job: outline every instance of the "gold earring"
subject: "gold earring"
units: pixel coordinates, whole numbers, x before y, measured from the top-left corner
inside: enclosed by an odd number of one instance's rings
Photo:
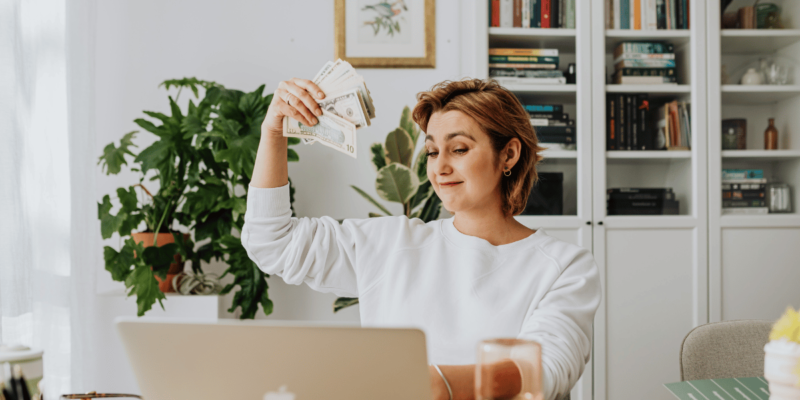
[[[503,173],[505,177],[506,176],[507,177],[511,176],[511,173],[510,169],[506,168]]]

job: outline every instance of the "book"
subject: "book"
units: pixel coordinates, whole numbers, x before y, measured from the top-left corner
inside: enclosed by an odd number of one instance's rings
[[[562,71],[558,70],[532,69],[504,68],[489,68],[489,77],[525,77],[548,78],[559,78],[564,76]]]
[[[637,193],[664,194],[673,192],[673,188],[669,187],[661,188],[640,188],[627,187],[623,188],[607,188],[607,194],[620,193]]]
[[[576,16],[576,0],[567,0],[566,21],[565,28],[570,29],[576,29],[576,24],[575,20]]]
[[[722,181],[735,180],[743,180],[748,179],[759,180],[764,178],[764,174],[763,169],[723,169],[721,176]]]
[[[616,111],[615,107],[616,101],[616,96],[612,95],[607,95],[606,117],[607,121],[606,146],[606,150],[616,150],[616,137],[615,133],[616,125]]]
[[[769,213],[769,207],[742,207],[740,208],[722,208],[722,215],[763,215]]]
[[[666,76],[673,77],[677,74],[675,68],[621,68],[615,71],[615,73],[621,76]]]
[[[566,77],[495,77],[494,79],[502,85],[561,85],[566,84]]]
[[[634,95],[625,95],[625,118],[623,122],[625,125],[625,133],[623,137],[624,141],[624,145],[619,149],[624,150],[632,150],[632,142],[634,125],[633,121],[634,107],[633,103],[634,99]]]
[[[488,66],[490,68],[506,68],[529,69],[557,69],[557,64],[553,64],[551,63],[547,64],[541,63],[489,63]]]
[[[666,29],[666,0],[656,0],[656,19],[657,29]]]
[[[685,19],[685,9],[683,6],[686,0],[675,0],[677,4],[676,7],[676,29],[684,29]]]
[[[675,68],[676,64],[674,59],[622,59],[614,64],[615,69],[626,68]]]
[[[513,27],[513,0],[500,0],[500,27]]]
[[[642,30],[641,11],[641,0],[630,0],[632,3],[632,14],[633,20],[632,25],[632,29],[637,30]]]
[[[639,115],[638,119],[639,123],[639,144],[637,149],[642,150],[648,150],[652,149],[651,138],[652,136],[649,132],[649,114],[650,110],[648,97],[647,94],[637,94],[637,111]]]
[[[742,199],[740,200],[722,200],[722,208],[744,208],[767,207],[766,200],[762,199]]]
[[[542,112],[537,112],[533,113],[529,112],[529,118],[534,119],[552,119],[564,121],[569,121],[569,113],[555,112],[548,113]]]
[[[541,28],[551,28],[551,0],[540,0],[541,6]]]
[[[619,29],[630,29],[630,0],[620,0],[620,7],[619,5],[620,11],[619,16],[620,24]]]
[[[541,0],[531,0],[531,12],[532,16],[531,23],[531,27],[541,28]]]
[[[766,191],[766,182],[762,182],[752,183],[747,180],[735,180],[733,181],[723,181],[722,186],[723,192],[728,191],[738,191],[742,192],[761,191]],[[761,179],[753,179],[756,181],[761,181]]]
[[[560,28],[560,22],[561,0],[551,0],[550,21],[550,28]]]
[[[615,59],[625,53],[654,53],[658,54],[663,53],[674,53],[674,47],[672,43],[656,42],[622,42],[615,47],[614,54]]]
[[[630,52],[624,52],[615,58],[613,63],[616,63],[625,60],[648,59],[675,59],[675,53],[652,53]]]
[[[537,136],[572,136],[574,140],[575,130],[574,126],[549,126],[536,126],[535,129]]]
[[[553,64],[558,65],[559,61],[559,56],[528,56],[506,55],[489,55],[489,64],[495,63],[522,64]]]
[[[657,0],[646,0],[647,2],[646,10],[647,16],[647,23],[646,30],[658,30],[657,21]]]
[[[556,113],[560,114],[563,113],[563,105],[557,104],[523,104],[523,108],[530,113]]]
[[[677,79],[674,77],[648,76],[623,76],[616,73],[613,78],[613,83],[616,84],[647,85],[650,84],[666,84],[677,85]]]
[[[612,0],[613,4],[612,5],[613,9],[612,11],[613,17],[613,21],[612,19],[613,24],[612,28],[615,29],[621,29],[621,1],[623,0]]]
[[[491,21],[491,25],[489,26],[496,27],[500,27],[500,0],[491,0],[491,9],[490,13]]]
[[[522,0],[513,0],[513,27],[517,27],[521,28],[522,26]]]
[[[525,28],[529,28],[531,27],[530,23],[531,21],[530,4],[531,0],[522,0],[522,16],[521,14],[522,22],[522,27]]]
[[[542,126],[570,126],[574,127],[574,120],[566,120],[562,118],[553,118],[547,117],[545,118],[530,118],[531,125],[535,127]]]

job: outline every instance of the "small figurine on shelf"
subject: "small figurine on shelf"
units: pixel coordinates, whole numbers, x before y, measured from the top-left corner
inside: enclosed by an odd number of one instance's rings
[[[774,118],[769,118],[769,124],[768,128],[764,131],[764,150],[778,150],[778,131],[774,124]]]
[[[742,76],[741,81],[741,85],[759,85],[763,83],[763,75],[754,68],[749,68],[746,73]]]

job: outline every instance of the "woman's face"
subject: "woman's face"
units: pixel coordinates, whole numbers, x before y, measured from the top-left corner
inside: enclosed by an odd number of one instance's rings
[[[436,193],[442,201],[445,209],[453,213],[475,210],[487,210],[487,207],[501,207],[500,184],[502,169],[499,159],[495,155],[490,138],[479,126],[475,120],[460,111],[434,112],[428,122],[425,145],[428,153],[427,174]]]

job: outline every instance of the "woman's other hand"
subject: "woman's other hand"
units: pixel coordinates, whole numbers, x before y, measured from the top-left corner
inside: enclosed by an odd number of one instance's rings
[[[282,137],[283,125],[283,117],[288,116],[308,126],[316,125],[318,116],[322,116],[322,110],[316,102],[322,100],[325,96],[318,86],[309,80],[296,78],[285,81],[281,81],[275,91],[269,108],[261,128],[262,134],[274,137]]]

